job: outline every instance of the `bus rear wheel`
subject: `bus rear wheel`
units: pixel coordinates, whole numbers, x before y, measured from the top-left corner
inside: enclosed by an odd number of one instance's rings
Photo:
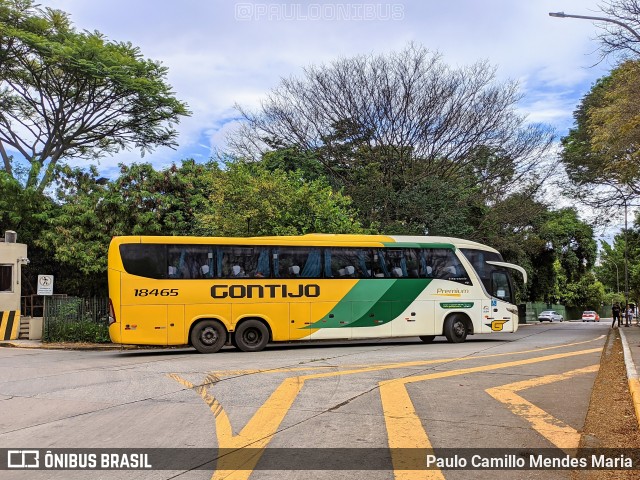
[[[467,336],[468,332],[467,325],[464,318],[456,315],[450,317],[445,321],[444,328],[444,332],[447,339],[450,343],[460,343],[464,342]]]
[[[246,320],[239,325],[234,334],[234,344],[239,350],[247,352],[255,352],[260,351],[265,348],[269,340],[269,330],[263,323],[257,320]]]
[[[198,323],[193,329],[190,336],[191,343],[199,353],[214,353],[219,351],[226,342],[227,333],[224,327],[219,322],[212,320],[206,320]]]
[[[432,343],[435,338],[435,335],[426,335],[424,336],[419,336],[420,340],[424,343]]]

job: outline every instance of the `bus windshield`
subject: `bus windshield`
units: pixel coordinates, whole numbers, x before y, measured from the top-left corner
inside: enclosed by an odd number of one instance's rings
[[[472,265],[481,281],[486,291],[492,296],[511,303],[514,301],[511,277],[509,271],[503,268],[487,263],[492,261],[503,262],[502,256],[499,253],[483,250],[463,248],[462,252]]]

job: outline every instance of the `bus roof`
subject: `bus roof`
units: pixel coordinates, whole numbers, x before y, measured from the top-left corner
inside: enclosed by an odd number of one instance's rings
[[[252,237],[204,237],[182,236],[127,236],[113,237],[112,244],[135,243],[163,244],[167,243],[176,244],[190,244],[194,243],[226,245],[296,245],[301,244],[313,246],[338,246],[353,245],[375,247],[393,247],[394,245],[410,247],[428,246],[448,248],[468,248],[484,250],[499,253],[495,249],[486,245],[468,240],[451,237],[429,236],[402,236],[342,234],[325,234],[315,233],[299,236],[274,236]]]

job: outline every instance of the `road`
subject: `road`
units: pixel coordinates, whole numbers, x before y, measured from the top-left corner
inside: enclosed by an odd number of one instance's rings
[[[608,328],[607,324],[564,323],[523,326],[516,334],[476,335],[463,344],[449,344],[442,340],[426,345],[414,339],[367,342],[274,345],[259,353],[242,353],[229,348],[212,355],[201,355],[192,350],[66,351],[0,348],[0,448],[220,448],[232,450],[248,446],[253,447],[242,471],[234,471],[238,456],[226,455],[215,472],[211,464],[192,470],[78,472],[74,471],[1,472],[3,478],[207,479],[211,478],[258,479],[329,478],[416,479],[514,478],[514,471],[436,470],[410,471],[405,465],[416,452],[411,448],[576,448]],[[297,448],[292,455],[316,452],[327,457],[322,471],[265,470],[268,459],[258,448]],[[370,454],[371,464],[384,463],[385,469],[335,471],[345,466],[333,458],[341,451],[353,454],[352,448],[359,448],[365,460]],[[529,470],[518,473],[518,478],[569,478],[568,471]],[[304,466],[306,461],[294,458],[290,469]]]

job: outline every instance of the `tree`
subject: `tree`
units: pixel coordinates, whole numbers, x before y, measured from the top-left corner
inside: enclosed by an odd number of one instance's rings
[[[208,193],[208,186],[204,180],[208,169],[213,168],[211,164],[200,165],[191,160],[185,160],[181,166],[173,165],[161,171],[157,171],[149,164],[121,165],[120,176],[112,182],[100,177],[94,166],[88,170],[66,167],[59,170],[55,180],[57,208],[52,213],[36,244],[47,251],[59,267],[65,268],[62,278],[68,290],[85,295],[92,295],[106,292],[106,281],[107,251],[112,235],[188,235],[193,233],[196,212],[203,210]]]
[[[237,155],[258,161],[267,150],[292,149],[313,154],[334,187],[343,188],[366,220],[384,227],[414,223],[404,218],[405,199],[418,197],[427,184],[446,183],[457,186],[458,195],[465,196],[465,191],[474,189],[493,198],[496,192],[503,195],[527,184],[543,163],[553,136],[547,127],[528,123],[515,109],[520,96],[516,83],[495,81],[495,68],[481,62],[468,67],[454,69],[443,63],[440,57],[412,44],[400,53],[376,56],[360,56],[338,60],[328,65],[307,67],[302,78],[286,78],[269,94],[258,111],[252,112],[238,106],[246,124],[229,143]]]
[[[599,310],[605,298],[605,293],[603,284],[597,280],[593,273],[589,272],[578,281],[574,283],[567,283],[564,287],[559,300],[568,307],[574,307],[591,310]]]
[[[626,61],[611,72],[610,80],[600,102],[591,106],[588,111],[588,126],[591,136],[591,149],[607,160],[603,168],[604,172],[636,195],[640,195],[640,61]]]
[[[609,18],[621,23],[603,22],[599,24],[602,30],[598,37],[601,43],[602,52],[605,56],[611,54],[618,54],[624,56],[640,56],[640,0],[606,0],[600,6],[601,11]],[[623,27],[620,23],[625,24],[628,28]]]
[[[48,8],[41,9],[30,0],[0,0],[0,153],[6,173],[13,175],[13,153],[22,156],[31,166],[25,186],[42,192],[53,179],[56,167],[65,160],[73,158],[94,159],[133,147],[144,153],[158,146],[175,147],[177,133],[173,126],[183,116],[189,114],[186,105],[175,98],[166,80],[167,69],[159,63],[144,58],[139,49],[129,43],[108,41],[100,32],[76,32],[66,13]]]
[[[574,114],[574,126],[562,140],[563,149],[560,158],[572,184],[568,186],[568,194],[582,203],[607,212],[603,218],[608,218],[611,209],[628,203],[639,194],[640,166],[636,144],[638,139],[634,140],[633,123],[635,113],[629,110],[629,104],[635,101],[629,94],[627,86],[621,86],[622,79],[628,76],[621,69],[617,68],[610,74],[598,80],[588,94],[584,96]]]
[[[320,179],[310,181],[304,180],[299,172],[287,172],[280,170],[269,170],[260,164],[250,164],[237,162],[228,164],[225,170],[210,170],[207,174],[206,180],[210,187],[211,194],[203,210],[195,215],[197,232],[202,235],[229,236],[295,235],[309,233],[365,233],[357,219],[349,198],[344,196],[339,192],[334,192],[326,182]]]

